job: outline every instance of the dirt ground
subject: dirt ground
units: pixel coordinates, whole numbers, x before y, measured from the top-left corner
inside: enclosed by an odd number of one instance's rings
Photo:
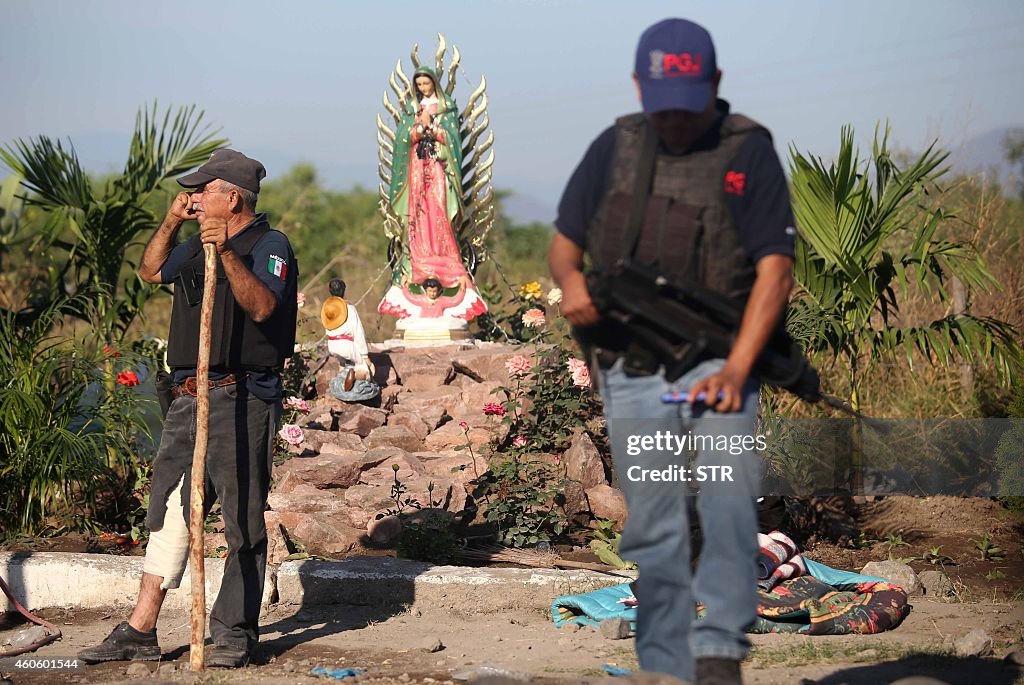
[[[379,621],[364,608],[295,609],[279,606],[263,619],[264,631],[256,664],[236,671],[213,670],[194,675],[182,669],[188,662],[188,616],[164,615],[158,629],[164,656],[163,663],[147,663],[144,683],[295,683],[334,682],[309,673],[314,666],[364,668],[367,673],[345,681],[371,684],[454,683],[489,669],[508,672],[526,681],[538,683],[595,683],[604,678],[603,664],[636,669],[633,639],[609,641],[595,631],[559,632],[541,612],[518,615],[472,615],[451,611],[401,613]],[[744,665],[745,682],[756,685],[805,683],[823,685],[888,683],[912,675],[928,675],[948,684],[987,683],[998,685],[1024,682],[1024,668],[1000,659],[1012,646],[1024,643],[1024,604],[914,601],[914,609],[897,631],[869,636],[754,635],[752,655]],[[62,628],[64,638],[32,655],[41,658],[67,657],[103,638],[123,617],[92,612],[73,613],[53,610],[43,613]],[[8,673],[16,685],[40,685],[46,683],[133,683],[125,662],[90,666],[77,673]],[[954,658],[949,641],[975,628],[985,629],[995,640],[994,656],[983,659]],[[428,651],[438,639],[444,647],[437,652]]]
[[[743,669],[746,684],[852,685],[890,683],[909,676],[930,676],[940,683],[1024,684],[1024,668],[1001,658],[1011,650],[1024,648],[1024,521],[989,499],[889,497],[860,507],[855,518],[862,533],[854,548],[811,539],[804,553],[830,566],[857,571],[870,560],[901,559],[917,570],[945,570],[953,583],[954,595],[943,601],[912,596],[913,611],[898,629],[873,636],[826,636],[770,635],[751,636],[754,648]],[[335,681],[309,674],[314,666],[364,668],[367,673],[340,682],[450,684],[490,671],[507,672],[523,680],[538,683],[596,683],[605,678],[603,664],[637,669],[633,640],[610,641],[591,629],[561,634],[543,613],[476,615],[467,610],[382,615],[365,608],[276,607],[262,620],[263,636],[255,664],[242,670],[187,673],[188,616],[164,615],[158,628],[165,661],[146,665],[147,672],[129,675],[127,663],[90,666],[77,673],[6,673],[15,684],[136,682],[199,683],[306,683]],[[62,628],[64,639],[35,652],[36,657],[71,657],[80,649],[101,640],[125,615],[50,610],[39,613]],[[993,653],[985,658],[956,658],[951,641],[976,628],[984,629],[994,640]],[[84,535],[76,540],[23,542],[23,548],[50,551],[92,543]],[[1002,552],[984,558],[977,544],[986,534]],[[444,645],[438,652],[427,651],[437,639]],[[0,624],[0,638],[16,626]],[[133,555],[139,549],[113,546]]]
[[[960,600],[1024,601],[1024,517],[1008,510],[995,501],[986,498],[932,497],[920,498],[899,496],[886,498],[858,507],[856,522],[862,534],[857,547],[842,547],[823,541],[812,541],[805,549],[806,556],[836,568],[858,571],[868,562],[893,558],[907,563],[916,571],[941,570],[949,576]],[[977,544],[987,535],[1002,552],[984,560]],[[938,559],[929,554],[938,548]]]

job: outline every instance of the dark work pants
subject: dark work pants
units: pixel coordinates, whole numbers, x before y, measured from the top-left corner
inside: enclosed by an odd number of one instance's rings
[[[267,559],[267,537],[264,517],[271,478],[273,438],[281,411],[281,402],[266,402],[251,394],[243,383],[212,389],[209,394],[209,433],[204,503],[207,514],[215,501],[221,502],[228,550],[221,587],[210,615],[210,631],[215,644],[249,647],[259,639],[258,623]],[[151,530],[158,531],[163,526],[168,496],[180,479],[184,478],[181,488],[182,514],[188,522],[192,460],[196,433],[196,398],[185,395],[174,400],[168,411],[152,478],[151,504],[147,521]]]

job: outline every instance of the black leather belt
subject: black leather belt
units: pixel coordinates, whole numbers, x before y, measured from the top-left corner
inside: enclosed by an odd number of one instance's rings
[[[194,397],[198,394],[198,384],[196,376],[189,376],[181,383],[172,386],[171,393],[174,398],[178,398],[186,395]],[[228,386],[236,384],[240,380],[244,380],[244,376],[239,377],[234,374],[230,374],[220,379],[208,381],[208,388],[211,390],[220,387]]]

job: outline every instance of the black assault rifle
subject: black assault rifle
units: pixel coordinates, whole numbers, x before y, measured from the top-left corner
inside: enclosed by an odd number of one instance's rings
[[[743,310],[729,298],[700,286],[668,278],[651,267],[623,260],[610,271],[592,271],[587,276],[588,289],[596,307],[603,317],[616,321],[628,327],[633,336],[627,357],[639,347],[640,354],[655,359],[664,366],[666,380],[675,381],[698,359],[705,356],[728,358],[743,317]],[[825,400],[834,407],[833,399],[821,394],[819,375],[804,357],[800,348],[779,324],[752,370],[764,383],[785,389],[810,402]]]

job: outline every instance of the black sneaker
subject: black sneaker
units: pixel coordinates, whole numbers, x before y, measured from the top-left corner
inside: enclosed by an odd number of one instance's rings
[[[214,668],[237,668],[245,666],[249,663],[251,654],[248,649],[241,647],[229,645],[215,645],[206,653],[206,666]]]
[[[98,645],[83,650],[78,653],[78,657],[88,664],[110,661],[133,660],[154,661],[160,659],[161,653],[157,640],[156,629],[146,634],[133,628],[126,622],[122,622]]]
[[[695,685],[742,685],[740,662],[733,659],[708,657],[695,659]]]

